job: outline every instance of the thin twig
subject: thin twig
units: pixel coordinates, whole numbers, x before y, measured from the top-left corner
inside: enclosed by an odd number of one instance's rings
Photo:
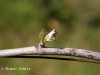
[[[56,37],[56,33],[57,33],[55,29],[52,30],[52,31],[45,36],[42,35],[44,35],[43,32],[41,36],[43,36],[43,37],[39,44],[38,45],[38,46],[27,47],[21,48],[10,49],[0,50],[0,57],[10,57],[8,56],[15,57],[13,56],[17,57],[19,55],[27,55],[31,54],[36,55],[56,55],[71,56],[83,58],[93,59],[94,61],[100,63],[100,53],[98,52],[96,52],[88,50],[83,49],[71,48],[59,48],[45,47],[45,43],[49,41],[54,41]],[[88,62],[84,60],[71,59],[69,60],[73,61]],[[55,57],[51,59],[55,59],[68,60],[68,58],[65,58],[61,59],[63,58],[58,58]],[[52,57],[44,57],[48,59]],[[29,57],[24,56],[24,57],[28,58]],[[41,41],[42,41],[43,44],[41,44]],[[43,57],[38,57],[41,58]],[[92,61],[87,61],[90,62]]]
[[[69,48],[40,48],[39,46],[39,48],[35,46],[33,46],[29,47],[19,48],[12,49],[0,50],[0,57],[12,56],[21,55],[31,54],[36,55],[62,55],[69,56],[80,57],[87,58],[100,61],[100,53],[98,52],[96,52],[88,50],[83,49]]]

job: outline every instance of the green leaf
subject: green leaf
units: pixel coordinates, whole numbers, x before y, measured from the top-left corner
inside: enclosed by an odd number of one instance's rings
[[[40,41],[43,41],[45,36],[46,36],[46,32],[43,28],[39,34]]]

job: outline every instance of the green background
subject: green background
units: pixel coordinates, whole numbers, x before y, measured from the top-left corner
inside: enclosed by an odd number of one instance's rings
[[[56,41],[54,42],[50,42],[46,44],[47,46],[56,47],[65,47],[80,48],[87,49],[95,51],[100,51],[99,48],[100,50],[100,0],[0,0],[0,49],[3,50],[1,49],[17,48],[30,46],[37,45],[39,42],[38,36],[40,31],[43,29],[46,29],[47,31],[48,32],[53,29],[55,28],[57,31],[58,32]],[[78,62],[66,61],[50,60],[44,59],[33,59],[31,58],[27,59],[19,58],[21,59],[15,58],[0,58],[0,68],[3,67],[10,67],[14,68],[21,67],[25,67],[29,68],[30,66],[31,70],[29,71],[18,71],[20,70],[10,71],[0,70],[0,75],[100,75],[100,66],[99,64],[87,63]]]

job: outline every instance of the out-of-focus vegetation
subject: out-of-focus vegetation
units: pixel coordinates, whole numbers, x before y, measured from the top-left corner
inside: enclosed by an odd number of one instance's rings
[[[55,42],[51,42],[47,44],[48,46],[59,47],[72,47],[88,49],[96,51],[100,51],[99,48],[100,50],[100,0],[0,0],[0,49],[23,47],[28,46],[37,45],[39,41],[38,36],[39,32],[43,29],[45,29],[48,31],[52,30],[54,28],[57,30],[58,34],[57,33],[57,38]],[[8,58],[0,58],[0,68],[3,67],[29,67],[32,69],[29,71],[18,71],[20,70],[14,71],[5,71],[0,70],[0,75],[100,75],[100,70],[99,72],[100,66],[96,64],[83,63],[79,62],[78,62],[50,60],[42,59],[21,59],[13,58],[15,59]]]

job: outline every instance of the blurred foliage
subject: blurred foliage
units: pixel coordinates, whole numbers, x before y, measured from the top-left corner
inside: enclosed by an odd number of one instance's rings
[[[56,29],[58,33],[57,35],[57,39],[55,42],[51,42],[47,44],[47,46],[60,47],[72,47],[88,49],[96,51],[100,51],[100,7],[100,0],[0,0],[0,49],[12,48],[23,47],[28,46],[37,45],[39,41],[38,36],[39,32],[43,29],[46,29],[48,32],[54,28]],[[32,69],[29,71],[1,71],[0,69],[0,75],[23,75],[21,74],[27,75],[31,74],[32,75],[67,75],[65,74],[72,75],[99,75],[100,73],[99,69],[100,69],[99,65],[97,64],[93,64],[77,62],[59,61],[55,60],[37,59],[22,59],[0,58],[0,67],[29,67]]]

